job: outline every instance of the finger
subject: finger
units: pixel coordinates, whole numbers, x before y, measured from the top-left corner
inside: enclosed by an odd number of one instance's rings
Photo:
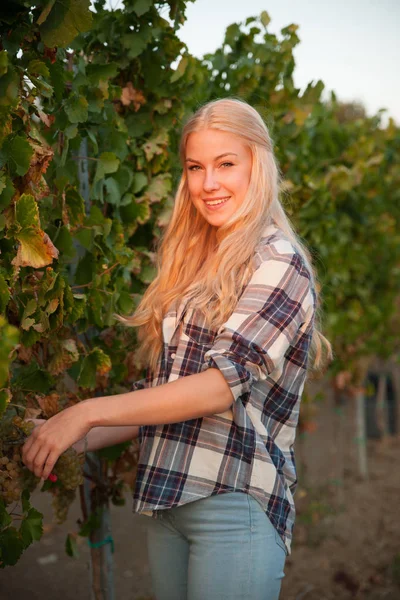
[[[39,452],[46,447],[45,442],[36,440],[32,440],[29,444],[29,446],[27,441],[28,448],[23,451],[23,461],[27,468],[34,472],[35,472],[35,460]]]
[[[37,453],[33,461],[33,471],[36,476],[40,478],[45,478],[43,472],[46,462],[51,451],[47,445],[40,449]]]
[[[32,462],[38,450],[37,444],[39,443],[30,437],[25,443],[22,448],[22,453],[21,457],[24,464],[32,471]]]
[[[53,450],[48,456],[45,465],[43,469],[42,476],[45,480],[48,479],[49,476],[53,470],[54,467],[61,453],[57,450]]]
[[[32,471],[32,461],[36,455],[39,447],[38,445],[39,443],[38,439],[39,431],[42,427],[41,425],[35,428],[35,429],[27,439],[22,447],[22,460],[27,467]]]

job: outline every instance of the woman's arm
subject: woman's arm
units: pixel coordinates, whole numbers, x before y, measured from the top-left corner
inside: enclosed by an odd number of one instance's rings
[[[234,400],[230,388],[220,370],[215,368],[211,368],[207,371],[183,377],[167,384],[107,397],[95,397],[81,402],[75,407],[81,411],[83,421],[90,427],[124,425],[153,425],[174,423],[225,412],[232,404]]]
[[[137,438],[139,433],[139,426],[133,425],[128,426],[100,427],[95,427],[88,432],[87,437],[86,451],[93,451],[97,450]],[[71,446],[79,453],[85,452],[85,438],[82,438]]]
[[[135,425],[133,426],[127,426],[103,427],[95,427],[89,431],[85,437],[80,439],[71,446],[73,448],[79,453],[83,453],[85,451],[93,451],[97,450],[137,438],[139,433],[139,427]],[[26,419],[36,426],[44,424],[47,421],[44,419]],[[85,442],[85,438],[86,436],[86,445]]]
[[[95,427],[127,426],[123,433],[130,436],[141,425],[169,424],[224,412],[230,407],[234,399],[229,386],[219,369],[210,368],[203,372],[180,378],[172,382],[158,386],[110,396],[92,398],[65,409],[35,429],[24,444],[22,454],[24,464],[39,477],[46,479],[59,457],[65,450],[79,441]],[[105,431],[100,444],[105,445],[115,443],[115,438],[107,435],[107,442],[104,441]],[[122,431],[118,431],[118,440],[121,440]],[[92,448],[99,447],[93,442]]]

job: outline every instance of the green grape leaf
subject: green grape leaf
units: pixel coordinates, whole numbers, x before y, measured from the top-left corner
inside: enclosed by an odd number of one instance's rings
[[[103,375],[107,373],[111,370],[111,360],[108,355],[104,353],[102,349],[98,348],[95,348],[83,359],[80,373],[78,379],[78,383],[82,388],[94,389],[96,386],[96,375]]]
[[[1,52],[0,50],[0,77],[7,73],[8,67],[8,54],[6,50],[2,50]]]
[[[104,184],[106,191],[106,201],[114,205],[119,206],[121,198],[121,194],[119,186],[117,182],[114,178],[110,177],[104,180]]]
[[[40,16],[41,22],[39,23],[41,35],[44,44],[50,48],[57,46],[62,47],[68,46],[80,32],[84,32],[89,30],[92,24],[92,14],[89,8],[90,4],[90,0],[55,0],[49,11],[45,12],[48,8],[48,4]]]
[[[88,101],[84,96],[80,96],[73,92],[65,102],[64,109],[71,123],[81,123],[87,121],[88,115]]]
[[[77,190],[71,188],[67,188],[65,195],[65,199],[67,214],[67,219],[72,226],[81,225],[83,222],[85,215],[85,205],[84,200]]]
[[[78,128],[76,124],[72,124],[66,128],[64,132],[65,136],[69,139],[73,139],[77,136],[78,132]]]
[[[11,296],[8,286],[4,277],[1,273],[0,275],[0,313],[4,313],[6,309]]]
[[[262,24],[266,28],[267,28],[271,20],[271,19],[267,11],[262,11],[261,15],[260,16],[260,20]]]
[[[34,59],[29,62],[27,69],[29,75],[41,75],[46,78],[49,78],[50,76],[49,68],[47,66],[44,62],[38,59]]]
[[[148,179],[146,175],[141,172],[137,172],[134,174],[133,193],[136,194],[143,190],[142,189],[146,187],[148,183]]]
[[[73,558],[77,558],[79,557],[79,553],[76,539],[76,535],[71,534],[67,534],[67,536],[65,542],[65,550],[67,555]]]
[[[0,77],[0,115],[3,120],[3,113],[9,114],[10,110],[18,104],[19,82],[19,77],[15,70],[12,66],[8,66],[7,72],[4,75]],[[3,139],[3,132],[0,135],[0,140]]]
[[[186,55],[181,58],[181,59],[178,65],[178,66],[173,73],[170,79],[170,83],[174,83],[180,79],[184,74],[189,63],[189,59],[187,55]]]
[[[123,200],[122,205],[120,209],[121,218],[124,223],[131,223],[136,221],[142,225],[146,223],[150,218],[151,216],[151,210],[148,201],[144,200],[137,202],[134,196],[130,194],[126,194]]]
[[[131,314],[134,308],[134,301],[131,295],[127,291],[123,290],[122,290],[119,296],[118,301],[118,307],[122,314]]]
[[[7,566],[12,566],[16,564],[24,551],[24,544],[17,529],[13,527],[9,527],[0,533],[0,545],[1,559],[0,568],[3,568]]]
[[[45,394],[48,393],[53,384],[53,380],[50,374],[46,371],[40,369],[36,362],[32,361],[26,365],[22,365],[15,369],[13,376],[13,385],[17,388],[26,391],[34,391],[41,392]]]
[[[100,458],[106,459],[110,461],[114,461],[118,459],[129,447],[132,442],[129,441],[118,444],[112,446],[99,449],[97,452]]]
[[[6,410],[12,397],[11,393],[9,389],[4,389],[4,388],[0,390],[0,418],[2,417]],[[1,524],[1,520],[0,518],[0,522]]]
[[[76,255],[76,249],[73,243],[73,239],[69,230],[66,226],[62,226],[59,231],[57,238],[57,247],[60,253],[61,257],[72,258]]]
[[[31,159],[33,155],[33,149],[25,137],[17,135],[12,138],[8,137],[5,141],[1,150],[1,158],[3,163],[7,160],[12,174],[21,176],[25,175],[29,168]]]
[[[1,210],[9,206],[10,203],[15,192],[15,188],[11,179],[4,172],[0,177],[0,210]]]
[[[100,156],[97,161],[97,166],[96,173],[94,179],[94,183],[104,178],[106,174],[113,173],[117,171],[119,167],[120,161],[114,153],[110,152],[103,152]]]
[[[149,11],[153,3],[153,0],[136,0],[133,5],[133,11],[135,12],[138,17],[140,17],[144,14]]]
[[[9,325],[4,317],[0,315],[0,388],[4,387],[8,381],[9,377],[9,354],[15,347],[19,339],[19,331],[16,327]]]
[[[12,523],[12,519],[8,513],[4,502],[1,498],[0,501],[0,529],[2,529],[6,527]]]
[[[73,294],[74,302],[71,312],[70,319],[71,322],[74,323],[79,319],[84,317],[87,301],[86,295]]]
[[[94,85],[98,85],[101,79],[107,81],[114,78],[118,74],[119,68],[117,63],[111,62],[107,64],[88,64],[86,68],[86,75],[90,82]]]
[[[26,516],[22,522],[20,528],[20,533],[25,547],[29,546],[33,541],[38,541],[42,537],[43,531],[43,515],[38,511],[34,508],[30,508]]]
[[[123,46],[127,51],[128,58],[133,59],[140,55],[145,49],[149,41],[149,37],[147,32],[141,31],[129,34],[125,34],[121,36],[121,42]]]

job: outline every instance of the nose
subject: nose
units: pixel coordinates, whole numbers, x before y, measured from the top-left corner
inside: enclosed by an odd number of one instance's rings
[[[206,170],[206,171],[203,183],[203,187],[206,192],[210,192],[218,189],[220,186],[218,181],[214,170],[212,169],[208,169],[210,170]]]

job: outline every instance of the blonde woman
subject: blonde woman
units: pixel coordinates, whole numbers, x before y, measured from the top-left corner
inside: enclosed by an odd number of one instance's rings
[[[130,393],[86,400],[37,426],[23,448],[24,463],[39,476],[47,478],[59,455],[72,444],[80,452],[85,436],[89,451],[139,436],[140,454],[133,509],[145,516],[148,527],[148,550],[154,592],[157,600],[276,600],[279,596],[286,556],[290,554],[295,512],[293,497],[297,481],[293,449],[301,396],[309,367],[320,368],[323,355],[332,357],[330,344],[317,329],[318,301],[315,277],[309,253],[291,226],[279,200],[279,176],[269,133],[258,111],[238,99],[222,99],[203,105],[184,125],[180,148],[182,171],[173,213],[157,253],[158,273],[132,317],[117,317],[126,325],[139,327],[139,358],[148,365],[146,378],[135,383]]]

